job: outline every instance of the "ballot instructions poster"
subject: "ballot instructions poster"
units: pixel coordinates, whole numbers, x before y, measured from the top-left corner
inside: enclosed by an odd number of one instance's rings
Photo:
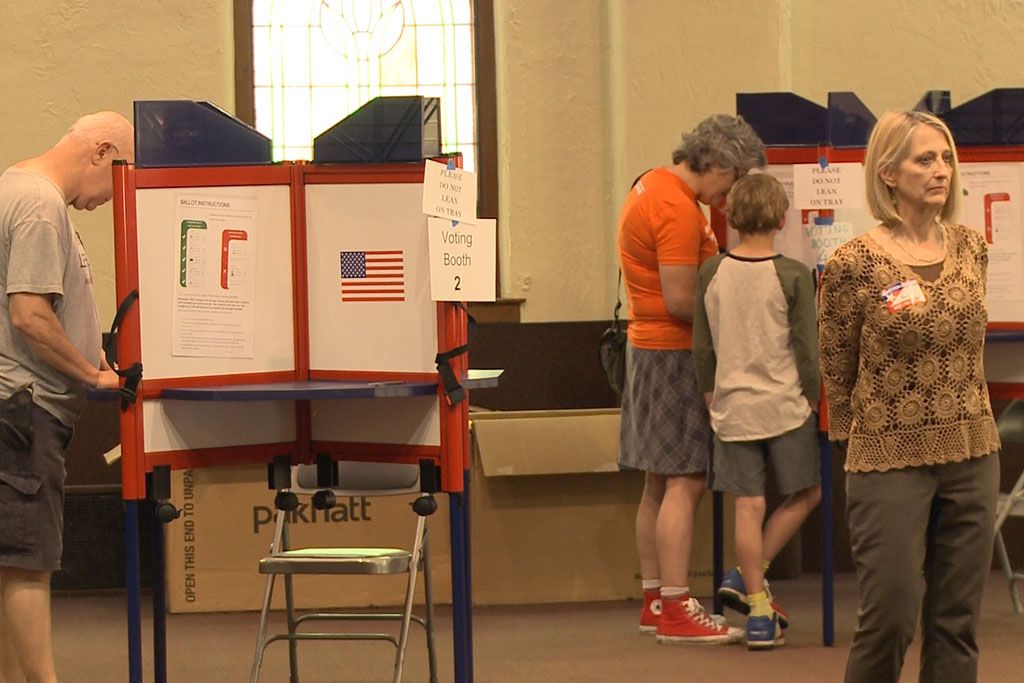
[[[240,197],[180,194],[175,197],[175,228],[178,246],[172,327],[172,356],[225,358],[254,358],[257,231],[257,200],[252,197]]]

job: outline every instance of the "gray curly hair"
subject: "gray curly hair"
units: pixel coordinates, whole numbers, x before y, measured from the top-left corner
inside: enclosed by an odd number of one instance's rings
[[[714,167],[736,170],[738,176],[744,175],[753,168],[761,168],[766,164],[765,145],[750,125],[740,117],[722,114],[716,114],[702,121],[690,132],[683,134],[681,143],[672,153],[673,164],[685,163],[694,172],[702,174]]]

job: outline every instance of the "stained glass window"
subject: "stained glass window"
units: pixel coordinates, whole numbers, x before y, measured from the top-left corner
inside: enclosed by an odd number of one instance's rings
[[[443,152],[462,152],[466,169],[476,170],[476,151],[473,37],[471,0],[253,0],[252,13],[255,126],[273,140],[274,160],[312,159],[312,139],[375,96],[420,95],[440,98]]]

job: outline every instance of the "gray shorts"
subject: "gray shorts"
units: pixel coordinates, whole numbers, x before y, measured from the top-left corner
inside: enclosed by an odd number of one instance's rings
[[[54,571],[60,568],[62,549],[64,486],[66,476],[64,454],[74,431],[42,408],[33,405],[32,424],[34,433],[31,445],[24,450],[16,451],[0,442],[0,448],[9,449],[0,460],[3,464],[0,474],[0,566],[42,571]]]
[[[766,461],[771,462],[779,495],[788,495],[820,484],[820,455],[817,426],[819,417],[813,411],[804,424],[795,429],[772,438],[752,441],[734,441],[724,442],[715,436],[708,488],[738,496],[765,496]]]

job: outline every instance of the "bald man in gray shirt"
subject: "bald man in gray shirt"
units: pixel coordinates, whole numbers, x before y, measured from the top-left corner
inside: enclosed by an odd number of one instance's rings
[[[39,156],[18,163],[0,175],[0,276],[5,296],[0,296],[0,397],[10,409],[0,434],[0,668],[4,681],[56,681],[52,652],[50,605],[50,576],[59,567],[62,549],[64,481],[64,454],[89,387],[116,389],[120,379],[101,357],[101,336],[88,257],[70,218],[68,207],[89,211],[112,199],[112,160],[134,158],[133,129],[125,117],[113,112],[99,112],[81,117],[58,143]]]

